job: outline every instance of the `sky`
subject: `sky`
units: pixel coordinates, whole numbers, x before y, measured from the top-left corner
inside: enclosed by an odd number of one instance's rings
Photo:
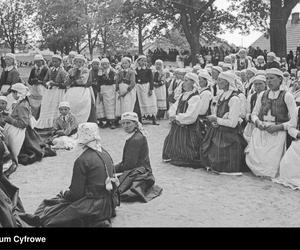
[[[226,40],[230,43],[232,43],[240,47],[248,47],[259,38],[262,34],[261,32],[253,31],[248,35],[243,35],[239,34],[239,31],[236,31],[232,33],[228,31],[224,34],[217,36],[219,37]],[[229,2],[226,0],[216,0],[215,5],[222,9],[227,9],[229,5]],[[296,12],[300,12],[300,4],[299,4],[293,9],[292,13]]]

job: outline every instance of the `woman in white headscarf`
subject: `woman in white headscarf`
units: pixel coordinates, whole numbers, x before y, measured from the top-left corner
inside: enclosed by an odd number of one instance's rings
[[[118,181],[114,174],[114,168],[113,161],[110,155],[101,145],[101,139],[99,133],[99,129],[96,123],[81,123],[78,128],[78,143],[80,156],[75,160],[72,177],[71,184],[68,190],[64,192],[60,192],[55,198],[48,200],[44,200],[37,209],[34,214],[36,223],[34,226],[50,227],[111,227],[111,217],[116,216],[115,208],[119,203],[116,193]]]
[[[67,88],[66,95],[65,93],[64,100],[69,102],[72,111],[78,123],[89,122],[96,122],[96,115],[93,106],[95,103],[95,99],[92,87],[88,82],[89,75],[89,71],[86,67],[86,58],[82,55],[76,55],[74,59],[74,66],[69,70],[67,78],[65,84]]]
[[[198,117],[201,111],[201,100],[198,92],[199,86],[199,80],[197,75],[193,73],[187,73],[184,78],[184,82],[182,86],[184,91],[176,102],[169,108],[169,118],[171,122],[171,129],[164,142],[163,153],[162,157],[164,161],[169,162],[174,165],[194,167],[200,167],[201,162],[200,153],[200,146],[202,139],[202,134],[199,126]]]
[[[57,55],[53,55],[51,60],[52,62],[52,67],[48,71],[45,77],[43,82],[47,89],[43,90],[43,97],[41,103],[41,107],[39,117],[37,121],[36,128],[41,129],[49,129],[53,127],[53,123],[55,118],[59,116],[58,105],[63,99],[65,91],[65,87],[64,83],[67,77],[67,73],[64,69],[62,65],[62,60],[61,56]]]
[[[157,119],[163,119],[167,108],[166,91],[167,93],[166,84],[166,74],[163,68],[163,61],[159,59],[155,61],[155,68],[153,72],[153,76],[154,92],[156,97],[157,103],[158,112],[157,113]]]
[[[118,72],[116,78],[116,87],[117,95],[116,102],[117,100],[116,107],[116,117],[117,117],[121,118],[121,115],[126,112],[131,112],[134,110],[134,106],[136,101],[135,72],[131,68],[131,59],[128,57],[123,57],[121,61],[121,68]]]
[[[9,53],[7,53],[4,58],[6,66],[2,72],[0,80],[0,88],[2,95],[4,95],[8,97],[7,109],[11,111],[12,107],[12,105],[15,100],[9,90],[13,84],[20,82],[22,82],[20,76],[20,75],[16,67],[16,59],[15,54]]]
[[[244,154],[245,142],[240,132],[239,118],[240,114],[240,100],[236,93],[235,76],[233,72],[221,72],[218,77],[218,88],[224,91],[219,97],[217,103],[216,112],[217,113],[207,117],[211,125],[202,144],[203,150],[202,152],[206,160],[206,166],[213,171],[217,173],[230,174],[240,174],[244,161]]]
[[[154,178],[150,162],[147,135],[138,119],[138,115],[133,112],[127,112],[122,114],[121,121],[122,126],[127,134],[128,134],[123,151],[123,155],[122,162],[116,165],[116,173],[122,173],[119,178],[120,184],[118,188],[120,195],[121,201],[138,201],[147,202],[160,195],[162,190],[159,186],[155,185],[155,178]]]
[[[29,90],[23,83],[18,83],[13,85],[11,89],[13,96],[17,102],[14,107],[12,113],[5,119],[6,123],[4,129],[5,141],[9,148],[12,155],[12,158],[15,163],[15,169],[9,169],[7,175],[11,174],[16,168],[19,162],[24,165],[31,164],[34,162],[40,160],[45,156],[45,151],[46,145],[42,141],[40,137],[33,128],[32,119],[31,109],[28,98],[30,94]]]
[[[264,91],[258,95],[256,103],[252,113],[251,118],[256,127],[253,131],[250,142],[245,151],[246,155],[246,162],[248,166],[255,175],[265,177],[273,178],[277,176],[281,159],[286,150],[286,140],[287,134],[286,132],[289,127],[296,127],[297,121],[297,109],[295,101],[292,94],[283,90],[279,90],[282,83],[283,77],[282,71],[276,68],[266,69],[268,90]]]

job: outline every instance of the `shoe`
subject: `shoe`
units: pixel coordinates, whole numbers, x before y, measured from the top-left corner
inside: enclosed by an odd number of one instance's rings
[[[18,167],[16,163],[12,163],[12,165],[5,171],[4,172],[4,176],[5,174],[6,178],[9,178],[10,175],[16,171],[17,167]]]

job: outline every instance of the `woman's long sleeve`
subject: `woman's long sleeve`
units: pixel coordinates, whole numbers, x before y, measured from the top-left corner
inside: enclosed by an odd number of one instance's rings
[[[142,150],[143,146],[143,139],[137,139],[133,138],[125,145],[126,149],[126,153],[124,156],[123,154],[122,169],[124,171],[136,168],[137,166],[138,161],[140,152]]]

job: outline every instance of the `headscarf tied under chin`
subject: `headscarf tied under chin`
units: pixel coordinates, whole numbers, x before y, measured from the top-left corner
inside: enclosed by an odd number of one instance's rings
[[[17,101],[19,102],[26,98],[26,97],[30,95],[30,92],[28,87],[21,83],[17,83],[13,85],[12,84],[11,90],[13,90],[17,92],[18,99]]]
[[[145,130],[141,123],[139,122],[138,115],[134,112],[126,112],[124,113],[123,113],[121,117],[121,121],[128,120],[129,120],[133,121],[137,123],[137,128],[146,138],[148,135],[148,134]]]
[[[99,132],[99,128],[97,124],[96,123],[86,122],[87,123],[83,123],[79,124],[78,129],[78,141],[77,139],[78,146],[85,150],[85,149],[90,148],[96,151],[101,152],[102,152],[101,139]]]

